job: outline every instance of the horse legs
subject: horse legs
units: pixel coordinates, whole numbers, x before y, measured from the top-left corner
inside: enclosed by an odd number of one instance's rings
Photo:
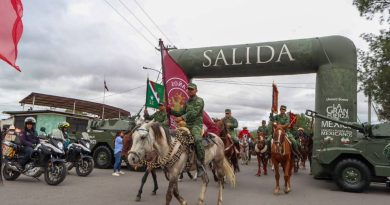
[[[187,203],[184,199],[184,198],[180,196],[178,186],[178,184],[177,181],[173,188],[173,193],[175,197],[180,203],[182,205],[186,205]]]
[[[142,176],[141,184],[140,188],[136,197],[136,201],[140,201],[141,200],[141,196],[144,184],[146,183],[149,173],[149,172],[150,171],[146,170],[143,177]]]
[[[260,154],[257,154],[258,168],[258,170],[256,176],[261,176],[261,166],[262,160]]]
[[[151,172],[154,184],[154,188],[152,192],[152,195],[156,195],[156,192],[158,188],[157,178],[155,169],[152,169]]]
[[[292,164],[290,164],[294,161],[290,160],[287,160],[287,161],[283,169],[284,171],[285,188],[284,192],[287,194],[287,193],[291,192],[291,185],[290,181],[292,173]]]
[[[198,201],[198,205],[203,205],[204,203],[204,199],[207,188],[209,181],[207,173],[204,173],[202,177],[202,184],[201,191],[199,195]]]
[[[267,165],[268,159],[265,157],[262,158],[263,167],[264,175],[267,175]]]
[[[276,185],[274,192],[275,195],[279,194],[280,190],[279,179],[280,179],[279,168],[279,164],[276,160],[274,161],[273,159],[272,161],[274,168],[275,175]]]

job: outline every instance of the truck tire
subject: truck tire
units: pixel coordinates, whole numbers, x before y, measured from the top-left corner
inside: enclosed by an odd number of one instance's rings
[[[348,158],[350,159],[345,159],[341,161],[336,165],[334,175],[334,179],[336,183],[342,191],[355,192],[361,192],[368,187],[371,181],[371,173],[368,167],[364,163],[359,160]]]
[[[101,145],[96,148],[93,154],[93,159],[96,167],[99,168],[104,169],[111,168],[112,166],[113,159],[113,155],[111,151],[107,146]]]

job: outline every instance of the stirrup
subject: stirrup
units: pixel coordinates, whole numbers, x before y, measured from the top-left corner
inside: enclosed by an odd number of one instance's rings
[[[204,165],[203,167],[203,163],[201,163],[198,159],[197,161],[197,165],[196,163],[197,169],[197,176],[200,177],[204,175],[206,171]]]

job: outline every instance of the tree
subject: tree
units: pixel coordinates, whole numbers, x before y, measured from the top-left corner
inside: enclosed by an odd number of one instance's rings
[[[390,45],[390,29],[384,29],[380,31],[379,36],[371,33],[367,34],[365,33],[360,36],[369,44],[369,51],[365,51],[359,50],[359,55],[358,78],[361,83],[359,89],[364,91],[365,96],[371,95],[373,102],[377,103],[379,107],[378,110],[378,116],[380,120],[385,120],[390,121]],[[353,4],[359,9],[360,15],[365,17],[370,20],[377,16],[379,17],[379,21],[382,23],[390,26],[390,17],[389,13],[390,5],[390,0],[354,0]]]

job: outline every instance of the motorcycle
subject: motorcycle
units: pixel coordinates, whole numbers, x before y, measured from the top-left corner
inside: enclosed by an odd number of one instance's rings
[[[63,142],[60,136],[54,134],[50,136],[42,135],[39,136],[41,142],[35,146],[31,155],[29,162],[25,166],[25,168],[21,168],[18,164],[20,159],[24,156],[22,150],[22,146],[16,143],[9,141],[3,141],[4,166],[2,173],[5,180],[11,181],[15,180],[22,174],[30,177],[37,178],[44,174],[45,181],[49,185],[57,185],[61,183],[65,178],[67,173],[64,157],[65,153],[63,150]]]
[[[66,166],[68,171],[75,167],[77,175],[80,176],[84,177],[89,175],[93,170],[94,166],[94,162],[92,156],[91,158],[90,142],[89,135],[86,133],[82,133],[82,138],[80,139],[74,140],[74,142],[69,144],[67,147],[66,156],[65,161],[66,159]]]

